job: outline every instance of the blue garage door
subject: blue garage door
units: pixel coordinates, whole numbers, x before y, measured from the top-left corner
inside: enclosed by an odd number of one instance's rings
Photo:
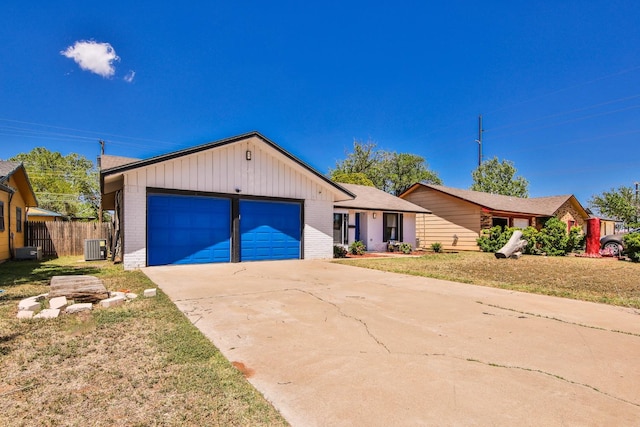
[[[301,229],[301,207],[299,203],[291,202],[283,202],[240,200],[240,261],[300,259]]]
[[[231,246],[231,204],[230,199],[207,197],[157,194],[148,194],[147,237],[148,265],[185,264],[224,262],[230,262]]]

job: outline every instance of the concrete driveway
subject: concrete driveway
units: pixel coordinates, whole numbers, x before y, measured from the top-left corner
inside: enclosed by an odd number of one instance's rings
[[[640,425],[640,317],[635,310],[350,267],[322,261],[287,261],[189,266],[151,267],[142,271],[155,282],[230,361],[241,363],[250,382],[295,426],[381,425]]]

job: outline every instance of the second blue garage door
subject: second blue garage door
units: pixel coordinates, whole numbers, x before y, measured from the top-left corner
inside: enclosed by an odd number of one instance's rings
[[[300,259],[301,255],[301,203],[291,202],[244,200],[240,200],[239,206],[240,216],[240,261]]]

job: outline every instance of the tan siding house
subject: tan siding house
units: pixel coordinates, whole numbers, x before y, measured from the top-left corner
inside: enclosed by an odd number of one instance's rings
[[[589,215],[573,195],[532,198],[522,198],[499,195],[435,185],[418,183],[409,188],[399,197],[432,211],[432,215],[417,215],[416,237],[420,247],[427,248],[433,243],[440,242],[446,250],[479,250],[476,241],[483,229],[487,229],[496,225],[525,228],[530,225],[540,229],[547,219],[554,216],[566,223],[568,229],[572,226],[580,226],[584,228]]]
[[[0,261],[12,258],[14,256],[16,248],[24,247],[25,243],[25,235],[24,224],[28,207],[37,206],[37,201],[25,169],[22,163],[18,162],[4,161],[0,161]]]

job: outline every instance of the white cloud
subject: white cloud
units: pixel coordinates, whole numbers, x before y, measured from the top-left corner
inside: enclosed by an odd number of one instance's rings
[[[133,81],[134,79],[136,74],[135,71],[131,70],[122,78],[128,83],[134,82]]]
[[[115,73],[115,67],[112,63],[120,60],[112,46],[108,43],[100,43],[93,41],[77,41],[73,46],[69,46],[66,50],[59,52],[64,56],[73,60],[79,65],[81,69],[92,72],[106,78],[112,77]]]

